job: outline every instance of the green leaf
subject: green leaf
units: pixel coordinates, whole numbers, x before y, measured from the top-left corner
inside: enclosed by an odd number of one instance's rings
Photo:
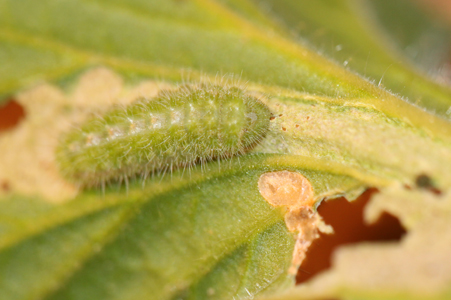
[[[423,32],[419,32],[419,24],[428,24],[420,28],[425,31],[430,28],[427,37],[439,36],[438,41],[449,40],[450,31],[443,28],[434,27],[424,14],[420,13],[405,1],[327,0],[314,1],[268,0],[254,0],[254,2],[267,6],[287,28],[299,37],[305,39],[326,55],[369,78],[378,86],[385,86],[393,92],[405,97],[411,103],[427,109],[449,120],[447,112],[451,105],[450,99],[451,93],[449,86],[436,83],[427,75],[412,64],[397,47],[396,42],[401,49]],[[386,33],[374,18],[377,12],[390,32]],[[396,35],[404,27],[402,38],[398,36],[394,44],[390,38],[390,34]],[[437,54],[424,51],[423,57],[428,55],[436,58]],[[427,44],[432,44],[421,39],[418,43]],[[377,9],[371,10],[373,4]]]
[[[447,190],[451,184],[451,123],[444,118],[451,101],[449,88],[438,85],[419,73],[402,54],[390,48],[373,23],[366,23],[365,12],[357,1],[252,1],[244,0],[146,1],[58,0],[30,1],[0,0],[0,95],[13,96],[25,109],[26,117],[18,127],[0,135],[0,180],[11,188],[9,192],[0,191],[0,299],[242,299],[280,293],[294,284],[294,275],[288,272],[296,257],[295,244],[302,234],[288,231],[284,217],[290,207],[274,208],[260,195],[257,182],[263,173],[286,170],[302,173],[313,187],[315,208],[322,200],[342,196],[353,199],[369,185],[389,192],[392,185],[414,185],[419,174],[428,174],[437,189]],[[131,179],[128,186],[111,186],[103,193],[101,189],[79,190],[62,176],[56,165],[54,152],[60,134],[92,114],[101,114],[113,104],[125,104],[141,95],[152,97],[161,89],[199,80],[245,85],[248,92],[258,96],[273,112],[270,128],[264,140],[247,155],[178,170],[165,175],[157,173],[145,180]],[[378,298],[385,296],[350,283],[333,285],[318,278],[318,285],[327,287],[322,295],[333,297],[361,295]],[[320,47],[323,42],[332,39],[334,46],[344,46],[332,58],[349,61],[345,67],[320,55],[293,36],[290,29]],[[416,106],[351,72],[349,67],[377,80],[384,76],[383,84],[429,111]],[[399,292],[410,296],[413,290],[407,288]],[[350,291],[341,294],[342,286]]]
[[[151,296],[155,299],[204,299],[206,294],[213,294],[216,300],[264,293],[268,289],[278,289],[292,284],[294,278],[285,271],[291,265],[294,237],[287,229],[283,220],[283,210],[272,207],[260,195],[256,187],[261,173],[284,166],[273,162],[274,156],[258,156],[234,161],[229,164],[211,164],[206,170],[194,169],[189,177],[181,175],[182,171],[163,178],[152,178],[141,190],[141,182],[131,183],[128,193],[112,188],[103,196],[94,191],[63,206],[51,206],[22,198],[14,198],[0,203],[3,228],[0,240],[0,274],[3,274],[0,281],[1,299],[139,299]],[[360,183],[347,176],[314,171],[299,164],[290,168],[301,172],[315,183],[314,189],[318,195],[347,186],[348,190],[358,188]]]
[[[427,4],[422,6],[417,3],[408,0],[392,1],[383,0],[379,1],[369,0],[369,8],[374,12],[376,19],[382,28],[383,32],[390,38],[390,42],[392,43],[417,65],[429,72],[432,76],[447,62],[447,54],[451,46],[449,39],[451,31],[442,19],[435,13],[427,11],[428,7]]]

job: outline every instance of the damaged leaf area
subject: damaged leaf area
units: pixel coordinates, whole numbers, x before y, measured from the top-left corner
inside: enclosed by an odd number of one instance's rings
[[[261,175],[258,182],[258,187],[261,194],[268,203],[276,207],[281,206],[286,208],[284,220],[289,231],[297,233],[295,248],[294,249],[292,263],[288,273],[296,274],[298,268],[306,257],[306,253],[313,241],[319,237],[319,232],[328,233],[332,233],[334,229],[324,224],[321,218],[313,208],[315,203],[313,190],[309,180],[297,172],[281,171],[277,172],[272,172]]]
[[[343,246],[334,253],[331,269],[320,274],[307,283],[292,290],[283,295],[267,299],[304,299],[338,297],[345,299],[447,299],[451,296],[450,284],[451,280],[451,264],[449,258],[449,251],[451,244],[450,218],[451,214],[451,198],[448,191],[439,196],[429,191],[419,190],[409,190],[401,186],[392,186],[377,193],[366,207],[364,217],[368,223],[375,223],[383,212],[387,212],[397,217],[408,232],[399,242],[372,243],[362,243],[349,246]]]
[[[374,0],[200,0],[66,1],[0,0],[0,101],[16,105],[24,113],[15,124],[0,128],[0,300],[169,299],[197,300],[210,299],[387,299],[451,299],[451,266],[448,253],[451,246],[451,125],[450,121],[451,93],[444,71],[433,78],[421,71],[426,61],[408,61],[426,48],[449,53],[447,43],[441,42],[448,33],[431,25],[430,17],[417,11],[429,32],[440,38],[421,42],[422,32],[419,27],[397,43],[390,43],[391,34],[382,28],[414,28],[407,14],[389,18],[393,23],[378,25],[386,17],[413,7],[405,1]],[[192,84],[200,89],[204,83],[238,88],[265,108],[264,130],[252,146],[232,154],[205,160],[195,157],[189,165],[171,166],[151,172],[124,173],[104,187],[88,184],[81,186],[65,178],[54,153],[64,135],[94,117],[102,117],[111,110],[120,111],[138,99],[151,99]],[[369,224],[377,222],[384,212],[396,217],[407,231],[401,241],[356,243],[334,249],[332,267],[295,287],[296,273],[322,239],[335,231],[320,214],[322,206],[340,196],[352,201],[368,188],[376,192],[365,208],[364,218]],[[190,124],[208,130],[215,119],[192,118]],[[260,115],[246,113],[245,131]],[[197,147],[189,135],[183,137],[189,146]],[[107,128],[108,135],[119,132],[113,128]],[[177,117],[171,106],[165,112]],[[128,132],[140,125],[131,122]]]
[[[0,150],[3,154],[0,159],[0,180],[9,186],[8,191],[0,190],[0,193],[18,192],[24,195],[39,196],[51,202],[63,202],[74,197],[78,192],[77,186],[63,178],[55,160],[55,149],[60,139],[61,134],[75,127],[90,117],[104,113],[113,107],[125,106],[143,95],[153,98],[160,90],[171,88],[168,83],[153,81],[144,81],[130,89],[125,88],[122,77],[104,68],[99,68],[86,73],[80,79],[69,95],[54,85],[44,84],[32,89],[19,93],[16,97],[18,103],[23,106],[27,117],[13,130],[5,132],[0,138]]]

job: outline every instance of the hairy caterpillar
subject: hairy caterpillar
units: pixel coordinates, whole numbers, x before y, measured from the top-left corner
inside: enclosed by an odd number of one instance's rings
[[[84,187],[103,185],[107,182],[124,180],[140,174],[144,177],[158,170],[173,170],[173,168],[190,166],[215,159],[222,159],[246,153],[262,140],[268,130],[271,113],[265,104],[236,86],[229,87],[211,84],[199,84],[197,85],[185,85],[175,90],[164,90],[152,99],[140,99],[124,109],[114,109],[103,116],[91,119],[77,129],[70,131],[63,136],[56,151],[56,158],[60,169],[66,177]]]

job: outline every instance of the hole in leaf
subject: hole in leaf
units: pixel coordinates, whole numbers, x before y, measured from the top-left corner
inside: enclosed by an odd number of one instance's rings
[[[387,213],[383,214],[375,224],[367,225],[363,219],[363,214],[364,208],[372,196],[377,190],[373,189],[369,189],[353,202],[349,202],[344,198],[335,199],[327,202],[323,202],[318,208],[318,212],[323,218],[325,222],[333,227],[335,233],[330,235],[320,234],[320,238],[313,242],[312,246],[308,250],[306,258],[299,269],[296,280],[298,284],[307,281],[318,273],[326,270],[331,267],[331,260],[334,250],[341,245],[356,243],[367,241],[399,241],[406,232],[397,218]]]
[[[15,101],[11,100],[6,102],[6,104],[2,105],[0,105],[0,132],[8,130],[13,128],[19,124],[21,120],[25,117],[25,112],[22,106]]]

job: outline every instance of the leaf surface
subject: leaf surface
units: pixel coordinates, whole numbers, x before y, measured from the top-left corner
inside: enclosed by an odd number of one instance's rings
[[[389,191],[389,186],[407,184],[414,187],[417,176],[426,172],[438,189],[446,190],[451,184],[451,125],[445,117],[450,101],[449,88],[438,85],[418,72],[400,52],[390,51],[384,38],[375,34],[374,24],[365,23],[362,6],[352,6],[352,1],[269,1],[205,0],[187,1],[63,0],[25,1],[0,0],[0,94],[5,98],[12,95],[25,109],[27,117],[16,129],[0,134],[0,180],[7,183],[11,190],[0,194],[0,299],[246,299],[280,292],[294,285],[294,275],[287,272],[292,263],[296,235],[287,229],[284,220],[286,209],[270,206],[258,192],[257,181],[263,173],[282,170],[299,172],[312,183],[316,205],[324,199],[344,195],[353,200],[368,185]],[[54,148],[60,133],[88,115],[107,110],[113,99],[129,99],[188,81],[215,81],[219,76],[227,83],[245,84],[248,91],[260,97],[273,114],[269,131],[263,141],[247,155],[163,174],[155,174],[143,182],[138,178],[125,185],[108,187],[104,194],[98,189],[79,191],[62,178],[55,165]],[[328,287],[321,296],[383,296],[349,281],[331,285],[328,277],[311,284]],[[288,27],[320,48],[324,40],[333,39],[333,48],[343,44],[343,49],[332,55],[340,64],[323,57],[297,38]],[[353,72],[349,67],[375,79],[384,76],[383,85],[375,85]],[[384,85],[422,107],[415,106],[384,89]],[[61,203],[72,197],[72,201],[62,204],[48,204],[46,200]],[[408,287],[399,291],[410,296],[413,292]],[[326,38],[314,34],[324,28]],[[405,89],[406,78],[413,80]],[[369,49],[375,54],[367,59]],[[350,292],[339,292],[343,286]],[[305,28],[298,28],[300,20]]]

